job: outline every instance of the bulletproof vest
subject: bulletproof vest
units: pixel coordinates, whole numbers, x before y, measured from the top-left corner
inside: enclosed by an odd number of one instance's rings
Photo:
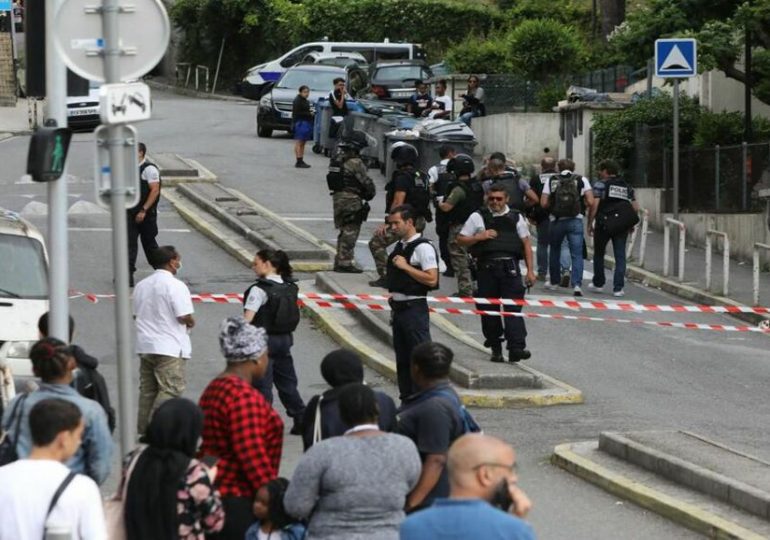
[[[451,183],[447,193],[451,193],[456,186],[464,191],[465,196],[449,213],[449,223],[454,224],[461,223],[465,223],[472,213],[478,210],[483,204],[484,193],[481,183],[472,178],[464,181],[457,180]]]
[[[140,184],[140,198],[139,203],[131,210],[138,211],[145,204],[150,192],[150,184],[142,176],[147,167],[152,166],[157,168],[157,166],[146,160],[139,166]],[[160,193],[159,196],[147,212],[149,214],[155,213],[160,199]],[[159,178],[159,187],[162,183],[162,179]]]
[[[517,225],[520,215],[517,210],[511,209],[507,214],[500,216],[494,216],[488,208],[483,208],[479,212],[484,222],[485,229],[493,229],[497,231],[497,237],[474,244],[471,248],[471,253],[474,257],[482,259],[487,258],[494,258],[513,257],[521,260],[523,254],[523,243],[517,232]]]
[[[344,164],[349,159],[354,159],[349,157],[347,158],[343,155],[339,155],[331,158],[327,175],[327,186],[330,191],[334,193],[342,191],[350,192],[355,194],[362,195],[362,187],[356,177],[345,170]]]
[[[429,240],[423,237],[420,237],[405,246],[399,241],[387,260],[387,270],[386,279],[389,292],[396,292],[413,296],[426,296],[428,292],[438,288],[438,284],[434,287],[430,287],[422,284],[414,279],[404,271],[396,267],[393,263],[393,259],[399,255],[403,256],[407,261],[411,261],[411,258],[415,250],[420,244],[427,243],[433,247]]]
[[[617,177],[611,177],[605,181],[605,189],[602,200],[611,201],[631,201],[631,190],[627,183],[624,179]]]
[[[258,287],[266,293],[267,301],[259,309],[252,320],[253,326],[262,327],[269,334],[287,334],[293,332],[299,324],[300,318],[299,307],[297,303],[298,295],[298,288],[296,283],[289,281],[282,283],[260,278],[247,289],[243,296],[243,302],[245,303],[253,287]]]
[[[540,181],[538,185],[532,185],[533,189],[538,196],[538,197],[542,195],[542,192],[546,184],[550,183],[551,179],[559,173],[553,172],[549,172],[547,173],[542,173],[538,175]]]
[[[429,205],[430,199],[427,182],[425,176],[418,170],[411,168],[404,170],[398,170],[393,173],[393,179],[386,186],[386,212],[390,211],[395,193],[395,180],[398,175],[406,175],[410,177],[411,185],[410,189],[407,191],[404,203],[413,206],[418,216],[424,217],[427,221],[431,220],[432,216]]]
[[[524,211],[524,194],[519,187],[519,178],[517,174],[511,172],[507,172],[502,175],[498,176],[493,179],[493,183],[499,183],[505,186],[508,197],[508,206],[513,209],[520,211]]]
[[[433,186],[435,194],[439,196],[447,196],[451,191],[449,188],[450,183],[455,180],[455,176],[451,173],[447,171],[447,164],[440,164],[436,166],[437,168],[438,176],[436,181]]]

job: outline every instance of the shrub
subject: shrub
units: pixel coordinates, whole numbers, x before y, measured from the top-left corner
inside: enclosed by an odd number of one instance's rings
[[[448,50],[445,60],[454,72],[461,73],[479,73],[492,74],[510,72],[507,46],[503,38],[494,38],[484,39],[476,35],[468,37],[463,41]]]
[[[577,31],[572,27],[551,19],[534,19],[525,21],[512,30],[509,35],[509,46],[511,63],[514,70],[531,80],[546,81],[559,74],[573,72],[581,69],[587,55],[585,47],[581,40]]]

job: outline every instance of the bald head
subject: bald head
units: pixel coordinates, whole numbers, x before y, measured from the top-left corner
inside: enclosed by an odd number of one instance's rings
[[[541,161],[541,172],[545,173],[550,172],[556,172],[556,165],[557,163],[555,158],[550,156],[544,156]]]
[[[451,447],[448,454],[448,470],[452,493],[452,497],[474,497],[488,500],[496,485],[503,479],[513,475],[512,468],[515,463],[515,451],[510,445],[499,439],[491,436],[476,433],[465,435],[456,440]]]

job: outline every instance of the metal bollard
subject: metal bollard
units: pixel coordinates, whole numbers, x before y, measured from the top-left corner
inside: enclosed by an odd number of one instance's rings
[[[649,219],[649,211],[646,209],[639,209],[640,223],[634,229],[627,247],[627,259],[630,259],[633,251],[633,247],[636,241],[637,237],[639,237],[639,245],[637,265],[644,268],[644,263],[646,248]]]
[[[679,228],[678,263],[678,280],[684,281],[685,244],[685,234],[686,228],[684,223],[670,217],[665,218],[664,234],[663,275],[667,277],[670,273],[670,227],[675,226]]]
[[[723,274],[722,295],[727,297],[729,289],[729,265],[730,245],[727,233],[720,231],[709,229],[706,233],[706,290],[712,291],[712,278],[711,274],[712,266],[712,237],[722,237],[724,242],[723,247]]]
[[[753,306],[759,306],[759,290],[760,282],[759,284],[760,268],[760,250],[770,251],[770,245],[755,242],[753,250]]]

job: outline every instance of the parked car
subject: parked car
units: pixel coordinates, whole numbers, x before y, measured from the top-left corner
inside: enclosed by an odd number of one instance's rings
[[[430,68],[423,60],[406,60],[394,62],[378,62],[370,67],[370,92],[379,98],[399,102],[406,102],[414,94],[416,81],[429,79],[434,76]]]
[[[319,98],[327,97],[333,89],[333,81],[337,78],[345,78],[347,91],[353,97],[367,88],[368,82],[366,71],[355,65],[343,67],[315,64],[302,64],[287,70],[277,83],[268,90],[260,100],[257,110],[256,123],[258,137],[270,137],[274,130],[291,131],[291,125],[292,105],[300,86],[307,85],[310,89],[309,101],[314,104]]]
[[[336,52],[332,53],[318,52],[313,52],[304,57],[301,63],[306,64],[310,64],[333,65],[343,67],[354,64],[366,69],[368,65],[367,59],[361,54],[356,52]]]
[[[48,258],[43,237],[37,228],[16,213],[0,208],[0,383],[0,401],[11,399],[14,392],[14,378],[17,382],[34,380],[29,353],[32,346],[39,338],[37,325],[39,317],[49,310],[48,277]],[[10,371],[11,377],[5,377]]]
[[[286,70],[302,61],[311,52],[328,53],[346,53],[355,52],[364,56],[368,63],[384,60],[413,59],[420,59],[425,57],[423,49],[419,44],[405,43],[393,43],[386,40],[382,42],[333,42],[325,41],[306,43],[291,50],[278,58],[262,64],[249,68],[238,86],[240,93],[245,97],[258,100],[267,90],[267,83],[277,81]]]
[[[93,81],[89,81],[87,94],[83,95],[67,97],[67,118],[69,127],[76,130],[92,131],[101,123],[100,116],[100,102],[99,93],[100,83]]]

